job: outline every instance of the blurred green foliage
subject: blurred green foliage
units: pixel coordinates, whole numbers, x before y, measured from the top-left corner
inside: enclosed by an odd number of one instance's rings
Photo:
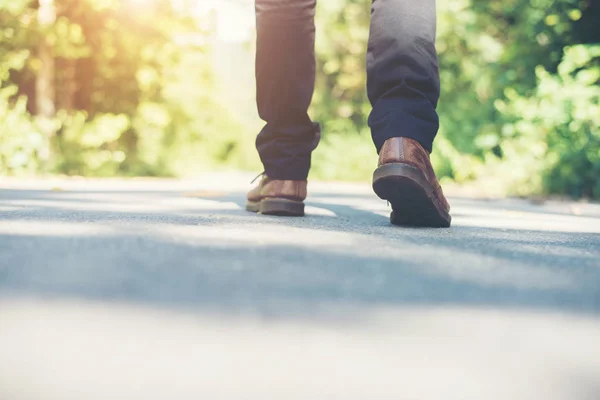
[[[194,168],[211,168],[216,164],[232,164],[243,168],[249,143],[240,143],[239,133],[242,129],[232,112],[213,100],[215,92],[210,56],[209,34],[211,30],[209,18],[191,18],[185,8],[177,10],[169,0],[54,0],[56,20],[51,26],[41,26],[37,19],[39,3],[28,0],[0,0],[0,173],[7,175],[50,173],[91,176],[178,176]],[[36,75],[45,67],[37,56],[40,40],[45,40],[52,48],[54,76],[56,117],[50,119],[39,116],[36,107]]]
[[[486,2],[473,0],[438,0],[438,47],[442,92],[439,108],[441,129],[436,140],[433,159],[438,175],[459,182],[477,179],[487,181],[508,194],[555,193],[600,198],[600,112],[599,108],[600,62],[597,44],[600,40],[600,6],[591,1],[569,0],[500,0]],[[318,28],[325,33],[318,44],[318,88],[312,113],[325,124],[324,148],[316,151],[318,175],[341,179],[349,170],[362,179],[367,179],[373,167],[366,159],[364,151],[356,151],[356,141],[367,142],[369,137],[366,120],[369,110],[362,71],[365,64],[364,51],[368,37],[369,0],[329,0],[321,5]],[[336,168],[324,165],[327,160],[336,160],[336,153],[327,148],[334,145],[354,169]]]
[[[11,175],[50,173],[97,176],[132,175],[177,176],[218,167],[249,169],[259,168],[253,145],[256,127],[241,121],[236,105],[220,101],[211,57],[213,28],[209,14],[204,18],[190,18],[191,0],[144,0],[95,0],[56,0],[56,21],[48,27],[38,24],[39,3],[27,0],[0,0],[0,174]],[[438,0],[438,43],[442,92],[439,108],[441,127],[432,157],[437,171],[444,179],[464,182],[475,180],[490,182],[509,194],[554,193],[578,197],[600,198],[600,5],[591,0]],[[370,107],[366,96],[364,68],[371,0],[327,0],[319,2],[317,51],[319,75],[311,115],[323,125],[323,142],[314,154],[312,178],[368,180],[376,159],[367,124]],[[38,55],[41,39],[53,48],[56,117],[43,119],[36,110],[36,78],[44,67]]]

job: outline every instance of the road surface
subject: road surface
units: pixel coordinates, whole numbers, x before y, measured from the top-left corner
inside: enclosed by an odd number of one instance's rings
[[[372,194],[367,185],[313,184],[305,218],[285,219],[255,215],[244,211],[244,191],[250,186],[244,175],[212,175],[196,181],[22,181],[4,180],[0,188],[0,400],[262,399],[527,400],[600,400],[600,206],[591,204],[549,202],[538,206],[523,200],[479,200],[453,196],[453,227],[449,229],[407,229],[389,225],[387,205]]]

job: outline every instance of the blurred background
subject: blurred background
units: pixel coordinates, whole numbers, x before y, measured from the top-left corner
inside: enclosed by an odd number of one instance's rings
[[[253,142],[262,124],[256,113],[254,99],[254,23],[253,0],[0,0],[0,176],[37,176],[50,174],[99,177],[128,176],[187,177],[217,170],[262,170]],[[477,182],[509,195],[553,194],[600,199],[600,5],[593,0],[438,0],[438,44],[442,85],[440,106],[441,130],[435,144],[434,163],[440,178],[461,184]],[[371,0],[321,0],[317,20],[318,84],[310,114],[323,125],[323,141],[314,155],[311,179],[368,181],[377,160],[366,122],[370,107],[366,97],[364,67]]]

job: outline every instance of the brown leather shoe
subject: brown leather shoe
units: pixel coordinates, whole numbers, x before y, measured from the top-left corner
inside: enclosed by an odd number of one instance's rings
[[[417,141],[409,138],[398,137],[389,139],[385,142],[380,152],[378,168],[374,171],[373,189],[379,197],[390,202],[393,210],[390,219],[392,224],[401,225],[437,227],[449,227],[451,223],[450,207],[439,184],[430,161],[430,155]]]
[[[281,180],[273,180],[264,175],[258,186],[248,193],[246,208],[249,211],[268,215],[289,216],[303,216],[305,206],[303,202],[306,198],[307,194],[307,181]]]

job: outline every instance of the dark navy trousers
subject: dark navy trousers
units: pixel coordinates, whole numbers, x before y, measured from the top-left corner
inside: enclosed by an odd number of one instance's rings
[[[319,125],[312,121],[307,113],[315,87],[315,26],[314,21],[316,0],[255,0],[257,27],[256,79],[258,112],[266,125],[258,135],[256,145],[268,176],[274,179],[306,180],[310,167],[311,152],[315,149],[320,137]],[[371,10],[371,24],[367,55],[367,90],[372,109],[369,120],[373,141],[378,153],[386,139],[394,137],[408,137],[417,140],[430,152],[439,124],[436,108],[439,96],[439,84],[438,62],[435,48],[436,20],[435,0],[373,0]]]

